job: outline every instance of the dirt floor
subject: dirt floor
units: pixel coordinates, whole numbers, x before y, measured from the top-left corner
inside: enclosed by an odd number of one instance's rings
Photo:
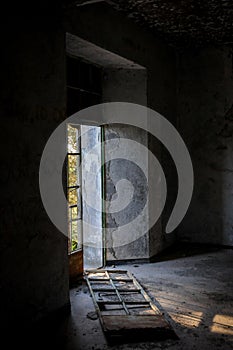
[[[95,316],[95,309],[88,289],[85,282],[71,289],[71,313],[61,327],[57,328],[52,340],[57,344],[55,348],[61,348],[67,350],[104,350],[109,349],[113,350],[120,349],[128,350],[137,349],[203,350],[210,350],[219,349],[228,350],[233,349],[233,250],[227,249],[222,249],[191,256],[175,257],[167,261],[163,261],[146,264],[131,264],[116,266],[117,269],[126,269],[131,271],[158,306],[164,313],[179,339],[168,339],[143,342],[109,345],[106,340],[99,321]]]

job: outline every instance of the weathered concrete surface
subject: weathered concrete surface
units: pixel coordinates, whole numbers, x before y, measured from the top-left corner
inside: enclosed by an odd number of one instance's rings
[[[107,233],[106,237],[108,250],[107,251],[107,260],[121,260],[130,259],[149,258],[149,207],[145,210],[148,198],[148,152],[139,151],[137,143],[147,143],[147,134],[141,130],[131,126],[114,125],[110,125],[105,128],[105,133],[106,141],[110,140],[114,140],[115,148],[109,147],[105,147],[105,154],[112,154],[115,159],[106,163],[106,198],[111,204],[106,204],[106,221]],[[125,233],[127,235],[126,244],[123,240],[118,248],[118,228],[128,224],[131,229],[127,229]],[[130,139],[134,142],[132,147],[126,149],[117,156],[117,150],[122,139]],[[112,205],[118,196],[128,201],[125,205],[123,199],[119,204],[119,209],[115,212],[111,212]],[[139,220],[137,225],[133,223],[136,218]],[[140,161],[141,166],[136,165]]]
[[[113,68],[114,69],[118,68],[127,69],[138,69],[142,68],[141,66],[120,56],[115,54],[96,45],[81,38],[66,32],[66,52],[70,55],[86,61],[89,61],[97,66],[107,69]]]
[[[122,208],[123,201],[121,199],[120,208],[115,213],[111,213],[111,205],[106,204],[106,226],[108,231],[106,236],[107,252],[107,261],[114,260],[149,258],[149,209],[143,215],[143,210],[146,205],[148,197],[148,152],[145,153],[138,148],[138,144],[142,144],[147,148],[148,141],[147,132],[129,125],[110,124],[105,126],[105,160],[110,157],[117,158],[107,162],[105,167],[106,189],[106,200],[110,202],[114,201],[115,197],[120,195],[118,185],[120,185],[121,192],[129,201],[125,208]],[[146,105],[147,101],[147,88],[146,90],[147,79],[146,70],[142,68],[138,69],[109,68],[104,69],[103,80],[103,102],[113,102],[118,101],[131,102]],[[135,226],[135,223],[126,233],[129,244],[124,244],[117,248],[118,227],[132,223],[135,218],[140,216],[140,224]],[[129,147],[124,147],[119,154],[118,149],[121,143],[125,139],[129,139],[133,141]],[[135,156],[143,165],[141,169],[135,162]],[[127,180],[123,184],[122,180]],[[108,141],[111,141],[109,145]]]
[[[233,245],[233,156],[233,81],[232,52],[230,48],[208,48],[195,52],[187,52],[180,56],[178,68],[179,79],[178,88],[178,123],[181,134],[188,147],[193,162],[195,187],[192,202],[187,214],[179,228],[179,237],[187,239],[191,241],[230,245]]]
[[[96,311],[86,285],[80,286],[71,290],[71,298],[72,314],[60,329],[59,333],[50,333],[52,344],[56,340],[62,349],[103,350],[111,349],[118,350],[148,349],[191,350],[200,349],[215,350],[219,349],[226,350],[232,349],[233,335],[233,300],[232,293],[233,285],[231,276],[233,272],[233,250],[223,250],[215,252],[151,264],[129,265],[122,265],[116,268],[130,270],[135,276],[162,310],[178,336],[179,340],[169,340],[141,343],[123,344],[112,346],[108,345],[102,331],[99,320],[92,320],[88,318],[88,313]]]
[[[60,22],[56,17],[47,19],[43,17],[43,31],[41,27],[42,19],[39,17],[21,21],[16,31],[2,30],[1,40],[4,50],[1,55],[1,98],[0,102],[1,116],[1,211],[1,233],[0,238],[1,254],[1,280],[0,285],[2,306],[1,311],[4,326],[29,323],[69,303],[68,286],[68,271],[67,238],[54,227],[44,210],[39,191],[39,171],[40,159],[45,143],[55,128],[65,118],[65,77],[64,62],[65,58],[64,43],[64,35],[60,28]]]
[[[100,2],[88,6],[73,8],[67,12],[66,23],[66,31],[74,35],[76,35],[101,47],[140,65],[147,69],[147,99],[148,107],[154,109],[172,121],[175,120],[176,102],[176,58],[175,51],[161,41],[156,39],[150,32],[141,28],[106,4]]]

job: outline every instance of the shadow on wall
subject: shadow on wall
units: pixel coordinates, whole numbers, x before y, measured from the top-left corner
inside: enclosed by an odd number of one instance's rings
[[[233,213],[232,209],[233,193],[233,164],[232,160],[233,148],[233,88],[232,65],[232,51],[228,47],[216,48],[207,48],[194,53],[190,52],[180,56],[178,68],[179,77],[178,82],[178,92],[179,130],[189,149],[194,167],[194,192],[192,201],[187,214],[179,228],[179,238],[186,239],[187,241],[228,245],[233,246]]]

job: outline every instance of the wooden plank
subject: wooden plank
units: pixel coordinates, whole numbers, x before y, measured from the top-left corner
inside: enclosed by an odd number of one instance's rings
[[[106,328],[105,330],[102,320],[101,316],[102,318],[101,312],[96,300],[95,295],[92,288],[90,283],[88,279],[88,277],[86,274],[85,279],[88,285],[89,290],[91,294],[91,295],[95,308],[100,320],[101,320],[101,325],[104,331],[106,331]]]
[[[97,303],[100,304],[111,304],[109,305],[114,304],[112,305],[117,304],[123,304],[119,301],[111,301],[107,300],[105,301],[101,300],[97,300]],[[149,305],[149,302],[145,301],[127,301],[124,303],[128,304],[145,305]]]
[[[103,269],[87,269],[86,272],[89,273],[105,273],[105,271],[109,272],[110,273],[125,274],[127,274],[128,271],[126,270],[119,270]]]
[[[128,313],[129,315],[129,312],[126,305],[123,300],[120,294],[117,289],[117,288],[113,282],[110,277],[108,271],[106,271],[106,275],[109,279],[110,278],[110,282],[113,288],[115,288],[116,295],[117,295],[120,302],[121,302],[124,309],[127,315]]]
[[[69,272],[70,282],[76,281],[77,278],[83,275],[83,252],[81,249],[77,251],[70,254],[69,255]]]
[[[152,301],[148,294],[147,294],[135,278],[129,271],[128,274],[131,278],[133,278],[135,286],[137,286],[139,289],[140,287],[141,293],[145,299],[145,300],[149,302],[151,307],[155,312],[156,314],[160,314],[160,312],[158,308],[156,306]]]
[[[141,329],[146,330],[150,329],[152,330],[160,328],[166,329],[170,329],[170,327],[168,323],[164,318],[162,315],[149,315],[151,316],[143,315],[113,315],[115,316],[109,315],[102,315],[102,319],[105,330],[111,332],[115,332],[122,333],[123,331],[132,330],[136,331],[137,330]]]
[[[110,279],[108,278],[92,277],[87,278],[90,279],[88,280],[92,282],[101,281],[99,282],[106,281],[110,281]],[[119,278],[120,279],[116,278],[112,278],[111,277],[112,281],[121,282],[133,282],[133,280],[129,278],[128,279],[126,278],[127,279]]]
[[[111,288],[100,288],[92,286],[91,287],[94,292],[115,292],[115,289]],[[119,293],[123,294],[124,293],[140,293],[140,290],[138,289],[125,289],[121,288],[123,289],[118,289]]]
[[[115,292],[115,289],[111,288],[100,288],[91,286],[91,287],[94,293],[95,292]]]

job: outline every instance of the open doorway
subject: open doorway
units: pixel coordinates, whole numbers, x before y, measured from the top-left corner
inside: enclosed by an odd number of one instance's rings
[[[123,210],[115,211],[110,203],[117,199],[124,207],[124,203],[117,192],[119,188],[118,183],[121,179],[123,169],[127,172],[126,177],[129,181],[121,181],[121,193],[123,197],[128,191],[128,182],[134,181],[134,176],[139,179],[140,186],[136,186],[135,190],[140,189],[145,182],[143,177],[131,167],[132,162],[128,162],[126,167],[126,161],[136,154],[138,159],[143,159],[144,165],[143,170],[147,175],[149,171],[149,155],[140,151],[135,153],[135,149],[126,147],[121,154],[117,154],[118,147],[112,149],[110,140],[115,140],[117,145],[121,139],[128,139],[143,144],[147,149],[149,140],[145,130],[130,125],[110,123],[96,129],[88,125],[82,125],[81,130],[85,128],[87,132],[82,135],[81,140],[82,145],[81,158],[88,154],[85,168],[82,167],[82,222],[86,227],[82,227],[84,270],[86,261],[87,268],[94,268],[102,266],[99,262],[102,254],[102,264],[112,265],[116,262],[135,259],[148,259],[153,254],[149,229],[149,210],[142,210],[147,196],[147,189],[139,196],[137,201],[132,201],[128,213]],[[74,35],[67,33],[66,38],[67,62],[67,116],[71,116],[82,109],[99,103],[124,101],[147,106],[147,72],[145,68],[134,62],[106,50]],[[98,211],[90,210],[88,204],[90,199],[95,199],[95,195],[99,190],[98,186],[89,180],[91,166],[88,160],[97,158],[100,165],[101,161],[100,153],[103,155],[104,167],[97,167],[102,169],[101,176],[102,185],[100,187],[102,191],[100,197],[103,203],[94,203],[93,207],[104,205],[102,219],[97,215]],[[139,213],[140,224],[127,232],[128,244],[118,246],[118,229],[133,217],[134,213]],[[104,149],[98,151],[99,155],[93,152],[94,147],[88,147],[98,140],[106,140]],[[97,219],[103,221],[90,230],[85,223]],[[99,236],[104,238],[104,248],[94,244]],[[96,260],[96,265],[92,265],[94,256]],[[147,232],[142,237],[142,232]],[[118,158],[115,162],[114,156]]]
[[[101,142],[102,132],[101,127],[85,125],[67,124],[67,194],[68,234],[68,247],[70,271],[70,278],[73,279],[82,274],[84,269],[102,267],[104,263],[103,232],[102,204],[103,188],[103,182],[101,168],[101,157],[103,152]],[[84,108],[100,103],[102,99],[101,92],[101,69],[90,63],[69,55],[66,60],[67,80],[67,115],[69,116],[79,111]],[[92,225],[96,226],[96,230],[91,229],[89,224],[91,219]],[[93,216],[93,207],[96,207],[96,211]],[[90,205],[90,201],[94,201],[94,205]],[[93,183],[93,177],[96,179]]]

